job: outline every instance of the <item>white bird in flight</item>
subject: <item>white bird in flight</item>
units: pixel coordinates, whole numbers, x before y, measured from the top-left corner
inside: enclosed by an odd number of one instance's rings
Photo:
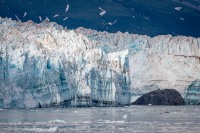
[[[48,17],[47,16],[46,19],[49,23],[50,21]]]
[[[23,19],[27,14],[27,12],[24,12],[24,14]]]
[[[105,15],[106,13],[106,11],[100,7],[98,8],[102,11],[98,14],[101,16]]]
[[[116,24],[118,20],[117,19],[112,22],[108,22],[108,25],[112,26],[112,25]]]
[[[20,21],[17,15],[15,15],[16,19],[19,21]]]
[[[55,14],[53,17],[55,18],[59,16],[59,14]]]
[[[69,4],[67,4],[65,12],[68,12],[69,10]]]
[[[179,11],[183,8],[181,7],[175,7],[174,9],[178,11]]]
[[[110,25],[112,25],[112,23],[110,22],[107,23]]]
[[[64,21],[68,19],[68,17],[66,17],[63,19]]]
[[[42,21],[42,17],[40,16],[39,15],[39,20]]]

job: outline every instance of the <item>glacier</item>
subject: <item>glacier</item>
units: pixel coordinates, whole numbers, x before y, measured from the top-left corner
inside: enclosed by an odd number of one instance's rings
[[[194,80],[196,81],[193,81],[191,85],[187,88],[185,98],[186,103],[189,105],[200,105],[200,97],[199,99],[200,95],[200,81],[198,80]]]
[[[24,22],[14,21],[8,18],[0,18],[0,97],[0,108],[24,108],[62,106],[119,106],[128,105],[142,95],[150,91],[158,89],[176,89],[190,104],[199,104],[197,100],[192,100],[193,96],[188,89],[194,81],[200,80],[200,38],[188,37],[182,36],[160,35],[152,38],[145,35],[141,35],[117,32],[117,33],[100,32],[90,29],[80,28],[73,30],[69,30],[53,22],[44,21],[38,24],[31,21]],[[195,89],[197,90],[195,98],[200,99],[199,93],[200,89]]]

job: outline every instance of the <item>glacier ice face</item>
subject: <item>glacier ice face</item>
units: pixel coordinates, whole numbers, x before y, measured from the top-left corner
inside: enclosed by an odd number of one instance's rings
[[[192,83],[188,88],[186,92],[185,99],[186,103],[189,105],[200,105],[200,97],[199,99],[200,95],[200,81],[198,80],[194,81]]]
[[[1,35],[0,56],[0,106],[5,108],[16,107],[22,108],[25,107],[36,107],[40,105],[45,106],[58,105],[62,103],[64,106],[68,104],[72,106],[87,105],[93,105],[92,102],[105,103],[111,102],[114,105],[122,105],[130,103],[130,80],[128,58],[129,51],[128,49],[120,51],[106,53],[102,48],[91,41],[86,37],[73,31],[69,31],[54,23],[47,23],[45,22],[38,24],[29,21],[25,23],[16,22],[8,19],[1,19],[0,24]]]
[[[131,102],[133,102],[139,97],[144,94],[157,89],[175,89],[184,97],[186,96],[187,90],[190,85],[196,80],[200,80],[200,38],[197,38],[181,36],[172,37],[171,35],[162,35],[151,38],[147,36],[143,35],[132,34],[117,32],[118,33],[99,32],[82,28],[77,28],[76,32],[86,36],[91,40],[101,45],[101,47],[105,49],[109,52],[111,51],[129,49],[129,57],[130,77],[131,83],[130,87],[132,96],[131,97]],[[199,94],[195,98],[200,99]]]
[[[153,90],[170,88],[178,90],[184,98],[188,88],[193,81],[200,79],[200,38],[185,37],[183,36],[173,37],[169,35],[153,37],[144,36],[119,32],[115,33],[99,32],[92,30],[81,28],[74,30],[68,30],[54,23],[48,23],[44,21],[40,24],[36,24],[30,21],[24,23],[18,22],[5,18],[0,18],[0,107],[8,108],[12,107],[25,108],[23,107],[54,106],[102,106],[110,105],[115,106],[128,104],[134,101],[143,94]]]

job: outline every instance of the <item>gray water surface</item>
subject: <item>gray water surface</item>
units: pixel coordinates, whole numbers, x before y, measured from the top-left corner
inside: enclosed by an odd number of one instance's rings
[[[17,133],[26,132],[89,132],[103,132],[110,133],[133,132],[137,133],[172,132],[177,132],[194,133],[200,131],[200,106],[129,106],[131,107],[93,108],[57,108],[35,109],[4,109],[0,110],[0,133],[9,132],[19,132]]]

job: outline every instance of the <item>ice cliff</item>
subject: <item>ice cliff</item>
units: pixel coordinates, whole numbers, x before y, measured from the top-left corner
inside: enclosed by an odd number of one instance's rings
[[[99,32],[82,28],[78,28],[75,32],[84,35],[92,41],[100,44],[102,48],[107,50],[108,52],[112,52],[116,50],[122,50],[129,49],[129,59],[130,75],[131,83],[130,87],[131,95],[131,102],[133,102],[140,96],[151,91],[159,89],[175,89],[184,97],[188,104],[200,104],[200,85],[198,85],[199,82],[196,83],[195,88],[191,93],[191,85],[196,81],[200,79],[200,38],[188,37],[182,36],[160,35],[153,38],[146,36],[139,35],[119,32],[115,33]]]
[[[66,29],[54,23],[43,22],[39,24],[36,24],[30,21],[23,23],[1,18],[0,21],[0,40],[1,38],[0,48],[0,105],[7,108],[12,107],[29,107],[61,105],[66,106],[80,106],[95,105],[100,106],[105,104],[118,105],[125,105],[130,103],[130,86],[129,63],[128,57],[129,51],[128,49],[110,52],[108,53],[97,44],[93,42],[85,36]]]
[[[136,100],[136,98],[152,90],[169,88],[178,90],[183,97],[190,97],[190,93],[188,93],[188,87],[190,87],[193,81],[200,80],[200,38],[185,37],[183,36],[173,37],[169,35],[159,36],[152,38],[145,36],[118,32],[118,33],[99,32],[92,30],[81,28],[74,30],[68,30],[55,23],[44,21],[39,24],[34,23],[30,21],[23,23],[4,18],[0,18],[0,107],[7,108],[13,107],[22,108],[26,107],[53,106],[111,106],[126,105]],[[200,99],[197,91],[195,98]]]

